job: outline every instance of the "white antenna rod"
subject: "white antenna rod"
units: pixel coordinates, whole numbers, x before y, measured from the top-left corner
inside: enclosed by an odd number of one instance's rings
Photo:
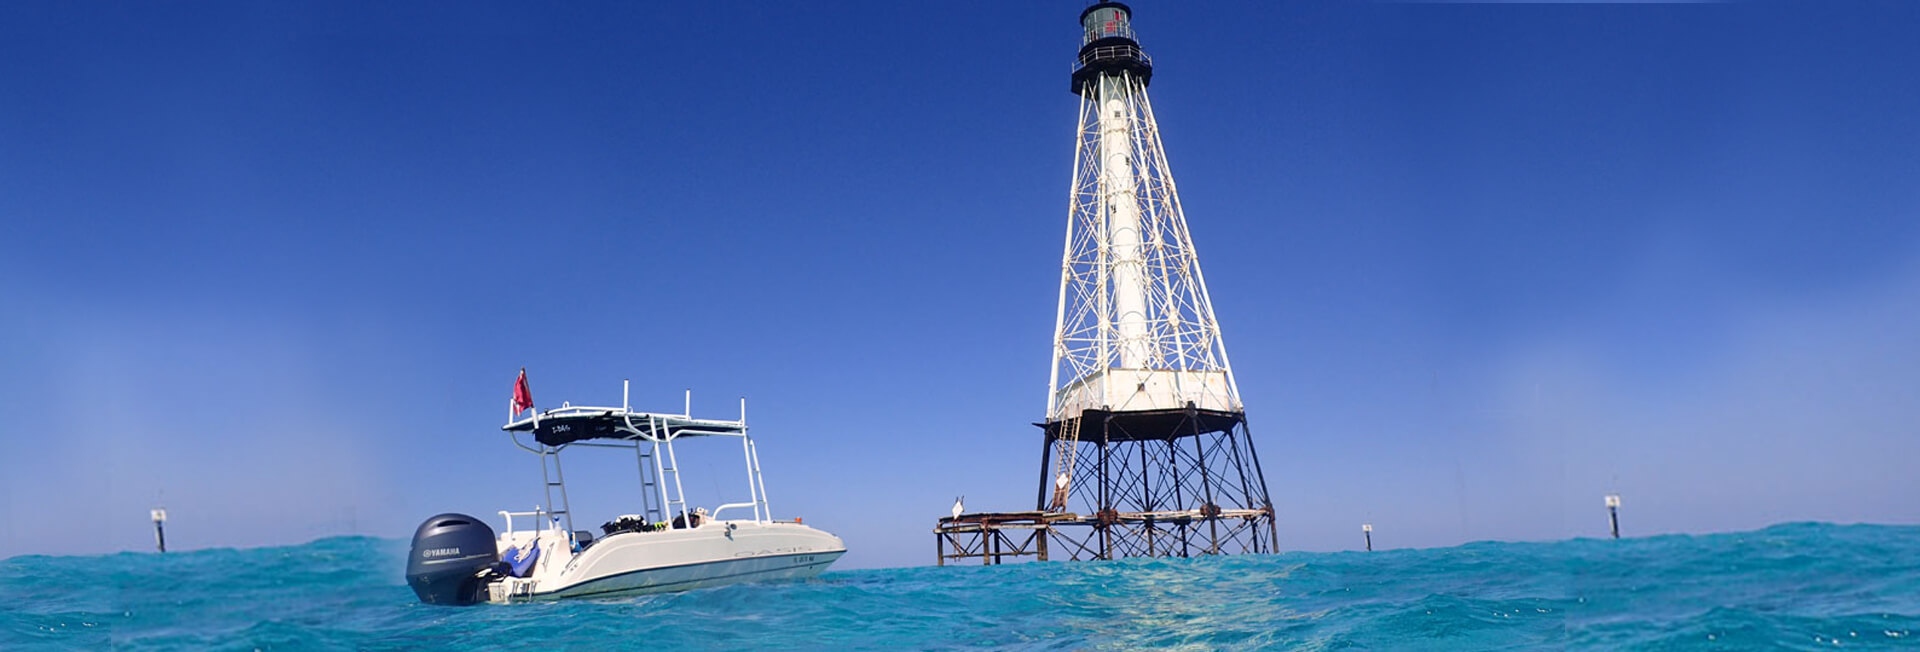
[[[691,391],[690,388],[685,390],[685,405],[683,413],[683,417],[691,419],[691,411],[690,407],[691,401]]]
[[[746,399],[742,396],[740,399],[740,421],[743,425],[746,420]]]
[[[623,411],[630,411],[630,379],[623,379],[623,396],[622,405]]]

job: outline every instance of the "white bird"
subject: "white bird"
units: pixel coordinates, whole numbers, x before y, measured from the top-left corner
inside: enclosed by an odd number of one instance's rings
[[[964,496],[956,497],[956,500],[951,509],[951,513],[954,518],[958,518],[963,512],[963,504]]]

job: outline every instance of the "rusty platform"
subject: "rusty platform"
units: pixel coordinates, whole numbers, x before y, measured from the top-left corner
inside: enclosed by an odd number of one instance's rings
[[[968,513],[940,519],[934,530],[938,565],[976,558],[984,565],[1004,564],[1008,558],[1033,557],[1038,561],[1049,561],[1050,544],[1065,551],[1068,559],[1110,559],[1135,556],[1180,557],[1225,553],[1215,546],[1192,545],[1184,534],[1192,529],[1224,527],[1239,530],[1253,528],[1270,521],[1271,513],[1264,509],[1202,509],[1148,512],[1118,512],[1111,510],[1095,515],[1039,511]],[[1129,536],[1113,536],[1124,530]]]
[[[945,566],[949,559],[956,561],[978,557],[983,565],[1001,564],[1009,557],[1034,556],[1039,562],[1048,560],[1048,536],[1053,522],[1078,517],[1074,515],[1037,511],[1018,512],[986,512],[962,514],[956,517],[941,518],[933,531],[936,536],[937,565]]]

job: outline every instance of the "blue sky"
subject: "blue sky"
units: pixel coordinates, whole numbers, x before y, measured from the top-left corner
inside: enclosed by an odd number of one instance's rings
[[[928,564],[929,527],[959,493],[976,509],[1030,507],[1046,377],[1076,106],[1068,87],[1080,3],[630,3],[573,5],[276,3],[75,5],[35,2],[0,5],[0,396],[10,417],[0,431],[0,555],[140,550],[150,546],[146,509],[164,500],[175,547],[262,546],[350,532],[400,538],[433,512],[527,509],[541,500],[536,461],[498,433],[515,371],[527,366],[537,403],[615,403],[627,377],[637,406],[676,410],[690,387],[696,413],[726,416],[747,396],[776,511],[843,535],[849,567]],[[1604,535],[1603,493],[1620,491],[1627,534],[1745,529],[1788,520],[1920,522],[1920,89],[1920,6],[1902,2],[1579,5],[1138,2],[1135,25],[1156,65],[1152,99],[1238,375],[1287,549],[1353,549],[1366,521],[1383,547]],[[631,509],[631,462],[570,458],[575,510],[594,522]],[[709,505],[743,498],[735,449],[717,445],[685,464],[690,499]]]

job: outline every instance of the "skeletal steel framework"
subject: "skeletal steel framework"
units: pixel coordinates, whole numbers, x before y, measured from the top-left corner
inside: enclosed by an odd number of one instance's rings
[[[1245,413],[1146,90],[1153,65],[1134,39],[1128,6],[1103,1],[1082,12],[1083,44],[1073,77],[1073,90],[1080,98],[1079,126],[1061,275],[1037,509],[1054,514],[1049,527],[1073,557],[1177,556],[1274,551],[1277,537],[1271,503],[1249,434]]]

